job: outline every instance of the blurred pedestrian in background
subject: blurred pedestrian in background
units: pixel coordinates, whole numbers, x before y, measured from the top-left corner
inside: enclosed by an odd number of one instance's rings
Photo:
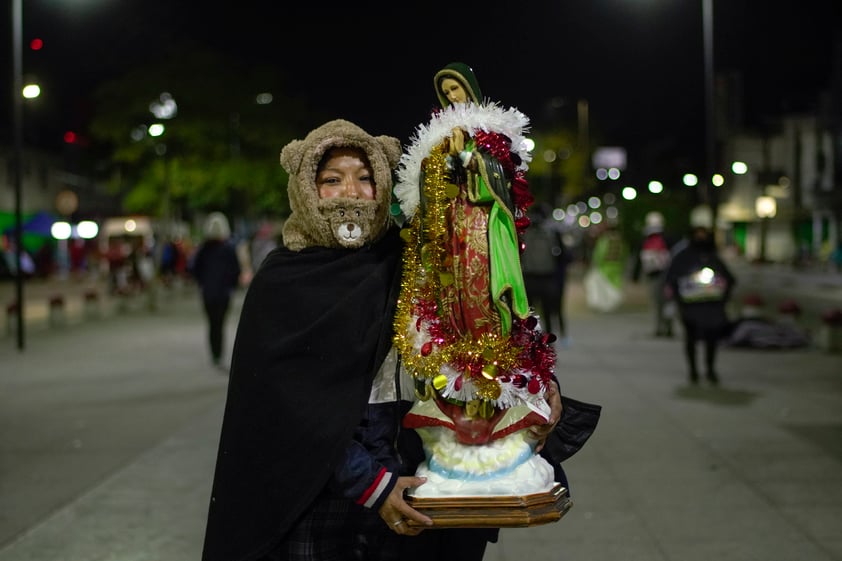
[[[616,225],[610,224],[599,236],[595,243],[589,268],[583,279],[588,306],[596,311],[609,312],[616,310],[622,303],[625,297],[624,290],[628,249]]]
[[[691,214],[689,235],[673,255],[665,276],[665,284],[677,302],[684,331],[685,355],[689,372],[689,379],[692,384],[698,383],[699,377],[696,356],[697,342],[704,342],[706,377],[711,384],[718,384],[719,378],[715,368],[716,353],[719,342],[728,334],[729,321],[726,311],[726,306],[737,280],[719,256],[713,233],[712,214],[707,206],[695,208]]]
[[[183,280],[187,266],[187,254],[182,236],[174,236],[166,241],[162,247],[159,268],[159,273],[162,283],[166,287],[171,287],[179,281]]]
[[[260,224],[251,242],[250,249],[252,270],[256,272],[268,254],[280,244],[274,226],[271,222],[267,221]]]
[[[151,310],[157,309],[157,280],[156,267],[152,247],[148,246],[144,237],[138,236],[132,240],[129,258],[131,289],[132,293],[145,298],[147,307]]]
[[[834,250],[830,254],[828,258],[828,262],[830,270],[836,272],[842,272],[842,241],[837,243],[837,244]]]
[[[664,230],[664,217],[660,212],[652,211],[646,214],[643,232],[643,238],[636,263],[634,275],[635,280],[641,278],[648,284],[650,303],[654,317],[654,336],[659,337],[673,337],[673,319],[675,311],[675,304],[674,300],[666,298],[664,276],[671,259],[670,245]]]
[[[208,329],[207,335],[212,362],[217,366],[222,366],[222,359],[224,348],[224,325],[234,290],[238,287],[241,271],[240,263],[235,247],[230,240],[231,233],[228,220],[222,212],[213,212],[207,218],[204,225],[204,240],[197,249],[193,257],[190,269],[199,286]]]
[[[570,252],[565,246],[560,229],[551,216],[552,209],[547,203],[537,203],[530,208],[528,215],[531,223],[524,233],[524,250],[521,256],[521,261],[527,295],[531,303],[536,304],[545,320],[544,329],[557,334],[563,345],[569,344],[569,339],[567,335],[564,308],[564,299],[567,269],[571,259]]]

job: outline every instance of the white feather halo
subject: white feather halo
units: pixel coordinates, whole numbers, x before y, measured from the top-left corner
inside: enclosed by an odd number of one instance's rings
[[[522,159],[517,169],[527,171],[531,156],[526,139],[523,135],[528,132],[529,118],[514,107],[505,108],[494,102],[487,101],[480,105],[469,103],[459,103],[450,105],[434,115],[429,123],[419,125],[411,139],[412,143],[408,150],[401,156],[396,173],[398,179],[393,190],[408,221],[414,216],[420,202],[420,173],[422,160],[429,155],[431,150],[451,135],[454,128],[462,128],[472,136],[478,131],[501,133],[507,136],[511,141],[511,151],[517,154]]]

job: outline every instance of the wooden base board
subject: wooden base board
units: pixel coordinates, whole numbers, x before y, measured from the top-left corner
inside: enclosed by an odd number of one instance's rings
[[[443,497],[429,498],[409,496],[406,503],[433,519],[433,528],[483,528],[528,527],[558,521],[573,505],[566,488],[558,484],[552,489],[544,493],[521,496],[495,496]],[[411,526],[423,526],[411,520],[406,521]]]

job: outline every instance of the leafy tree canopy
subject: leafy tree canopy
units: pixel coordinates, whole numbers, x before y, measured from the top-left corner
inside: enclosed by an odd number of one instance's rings
[[[594,187],[595,182],[590,171],[590,156],[587,151],[577,146],[577,139],[575,131],[558,127],[551,131],[536,131],[529,137],[534,141],[533,158],[529,165],[528,177],[531,189],[539,199],[552,203],[560,203],[580,197]]]
[[[168,58],[151,65],[135,68],[119,78],[102,85],[96,92],[96,112],[90,126],[91,138],[107,147],[109,188],[121,195],[125,212],[186,218],[194,213],[221,209],[238,216],[285,216],[289,212],[286,194],[287,175],[278,163],[281,146],[307,132],[303,121],[308,115],[306,101],[289,94],[292,90],[271,67],[252,66],[216,53],[192,48],[175,48]],[[177,105],[177,113],[170,119],[157,119],[150,110],[152,102],[161,102],[161,94],[168,94]],[[149,136],[149,127],[156,123],[164,124],[165,130],[159,137]]]

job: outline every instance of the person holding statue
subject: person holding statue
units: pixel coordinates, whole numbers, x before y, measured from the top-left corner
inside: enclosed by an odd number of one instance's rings
[[[392,174],[401,153],[398,138],[371,135],[354,124],[337,118],[313,130],[303,139],[293,140],[282,149],[279,161],[289,175],[288,191],[292,213],[283,227],[283,246],[271,251],[255,274],[246,293],[237,330],[205,534],[202,561],[235,561],[396,559],[401,537],[418,534],[431,520],[408,505],[404,499],[404,490],[423,485],[425,479],[406,473],[394,444],[401,417],[411,402],[394,394],[396,355],[392,348],[392,321],[400,280],[401,241],[389,214]]]

